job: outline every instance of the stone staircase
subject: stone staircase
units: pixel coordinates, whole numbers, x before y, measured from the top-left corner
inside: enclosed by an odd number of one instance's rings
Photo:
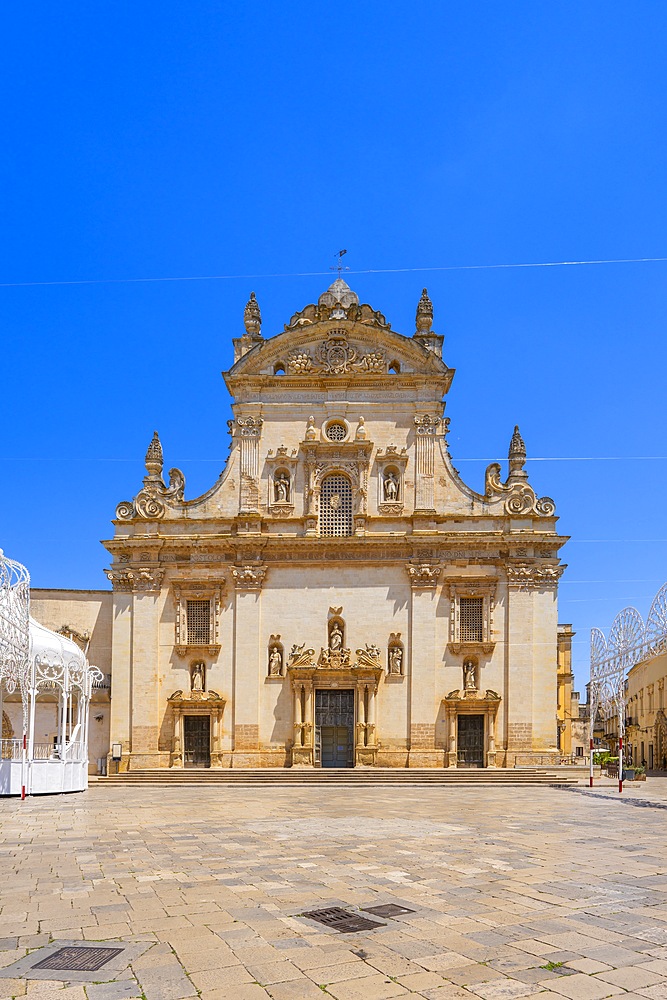
[[[507,769],[460,769],[352,768],[348,769],[294,768],[234,769],[189,768],[185,769],[140,769],[99,778],[99,784],[181,786],[201,785],[280,786],[360,786],[409,785],[525,785],[572,786],[587,778],[588,772],[581,768],[565,767],[554,768],[526,767]]]

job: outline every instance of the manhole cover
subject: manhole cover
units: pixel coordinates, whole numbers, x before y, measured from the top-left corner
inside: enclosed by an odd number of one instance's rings
[[[63,947],[33,966],[32,969],[45,969],[67,971],[75,971],[94,972],[101,968],[113,958],[124,950],[123,948],[97,947]]]
[[[379,922],[370,920],[358,914],[347,911],[339,907],[333,907],[325,909],[307,912],[302,915],[342,933],[348,933],[371,929],[385,925]]]
[[[409,908],[396,904],[383,904],[375,906],[362,908],[365,912],[369,912],[377,916],[387,918],[394,917],[400,915],[417,912]]]

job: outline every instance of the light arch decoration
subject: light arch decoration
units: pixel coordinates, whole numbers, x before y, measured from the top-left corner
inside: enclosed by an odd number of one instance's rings
[[[590,719],[590,784],[593,784],[593,732],[598,710],[604,719],[617,718],[619,745],[619,791],[622,791],[623,759],[625,728],[625,694],[627,672],[637,664],[667,650],[667,582],[657,593],[651,605],[646,623],[635,607],[625,607],[616,615],[607,638],[601,629],[595,627],[591,630],[589,707]]]
[[[0,717],[4,718],[6,705],[21,700],[22,736],[2,737],[0,760],[0,795],[22,795],[84,790],[88,783],[88,741],[89,707],[93,686],[104,684],[104,676],[98,668],[89,664],[84,652],[75,641],[50,630],[29,616],[29,573],[23,565],[7,558],[0,550]],[[36,706],[39,700],[55,703],[55,739],[53,743],[39,743],[35,737]]]

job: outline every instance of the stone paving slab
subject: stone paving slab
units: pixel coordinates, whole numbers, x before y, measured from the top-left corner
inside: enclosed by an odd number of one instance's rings
[[[408,995],[440,1000],[519,1000],[605,1000],[609,997],[667,1000],[667,839],[664,834],[667,784],[651,778],[622,798],[610,784],[588,789],[461,787],[366,787],[362,789],[201,787],[151,788],[95,785],[81,795],[0,801],[0,1000],[25,996],[30,1000],[251,1000],[262,997],[277,1000],[384,1000]],[[91,980],[32,978],[31,965],[55,936],[72,944],[132,944],[138,949],[121,968],[102,967]],[[302,918],[304,912],[336,905],[355,911],[388,902],[414,909],[372,931],[344,934]]]

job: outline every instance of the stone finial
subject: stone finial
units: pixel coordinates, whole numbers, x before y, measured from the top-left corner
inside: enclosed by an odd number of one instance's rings
[[[365,426],[365,418],[362,416],[360,416],[358,425],[355,436],[355,440],[365,440],[367,436],[367,430]]]
[[[145,465],[150,477],[158,477],[161,475],[163,466],[163,453],[161,443],[157,431],[154,431],[153,437],[149,445],[145,458]]]
[[[261,314],[259,306],[257,302],[255,293],[253,290],[244,310],[244,323],[246,332],[253,337],[261,337]]]
[[[433,304],[428,295],[426,287],[424,288],[417,307],[416,316],[416,328],[417,332],[422,334],[431,332],[433,321]]]
[[[509,475],[508,482],[512,482],[520,479],[524,480],[528,478],[528,474],[523,468],[526,461],[526,449],[525,444],[520,434],[518,425],[516,425],[511,439],[508,456],[509,466]]]
[[[317,439],[317,431],[315,427],[315,419],[313,415],[308,418],[306,431],[305,436],[305,441],[312,441]]]

